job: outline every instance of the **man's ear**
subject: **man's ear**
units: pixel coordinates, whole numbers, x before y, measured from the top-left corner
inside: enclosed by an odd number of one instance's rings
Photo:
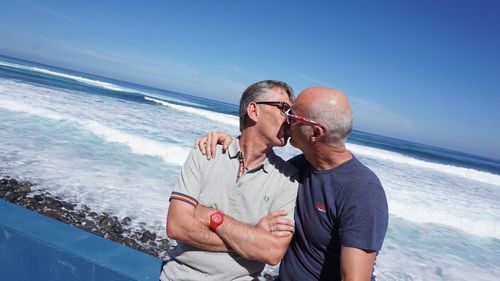
[[[248,104],[246,112],[248,117],[248,118],[254,122],[256,122],[258,118],[258,108],[256,103],[254,102],[252,102]]]
[[[311,142],[315,143],[318,142],[321,137],[326,134],[326,132],[321,126],[313,125],[312,130],[313,130],[313,134],[310,137]]]

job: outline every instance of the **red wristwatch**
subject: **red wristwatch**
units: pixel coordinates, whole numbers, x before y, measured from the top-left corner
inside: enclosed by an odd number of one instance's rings
[[[224,213],[221,211],[216,211],[210,215],[210,224],[209,229],[214,232],[215,232],[216,228],[223,223],[224,219]]]

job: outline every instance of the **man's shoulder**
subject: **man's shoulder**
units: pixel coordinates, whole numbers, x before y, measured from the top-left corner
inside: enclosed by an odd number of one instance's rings
[[[298,169],[293,165],[283,159],[279,156],[273,153],[270,155],[269,159],[269,163],[274,166],[275,169],[279,171],[278,175],[276,176],[283,176],[289,178],[290,178],[295,181],[297,179],[298,175]]]
[[[361,162],[358,158],[353,155],[353,158],[348,162],[350,162],[346,170],[346,174],[347,172],[350,176],[350,177],[354,176],[354,179],[356,179],[360,181],[373,182],[379,182],[379,179],[377,175],[367,166]]]
[[[361,194],[370,194],[374,196],[382,195],[385,196],[385,191],[377,175],[368,167],[361,162],[353,155],[353,158],[344,164],[342,168],[334,173],[335,177],[334,177],[341,195],[341,197],[348,198],[352,196],[358,197]]]

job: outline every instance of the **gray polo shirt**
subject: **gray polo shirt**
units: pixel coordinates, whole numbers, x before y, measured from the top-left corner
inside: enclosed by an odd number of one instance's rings
[[[194,204],[198,202],[202,205],[218,209],[240,222],[252,225],[256,225],[260,219],[275,210],[284,209],[288,211],[289,218],[293,219],[298,185],[296,180],[297,173],[296,169],[271,151],[266,159],[254,169],[248,170],[237,180],[240,151],[237,138],[230,146],[226,154],[222,153],[221,146],[217,146],[217,156],[209,161],[197,148],[191,152],[183,167],[178,183],[170,199],[182,200]],[[247,260],[235,253],[212,252],[200,249],[178,241],[177,245],[171,254],[171,258],[164,267],[160,277],[161,281],[176,280],[255,280],[266,264],[262,262]]]

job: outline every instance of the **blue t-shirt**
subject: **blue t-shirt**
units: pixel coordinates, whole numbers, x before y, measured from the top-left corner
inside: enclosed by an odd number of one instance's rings
[[[379,251],[382,246],[388,223],[388,210],[386,196],[380,181],[373,172],[354,157],[350,160],[330,170],[315,170],[302,154],[289,160],[300,172],[301,176],[297,199],[295,218],[295,233],[292,241],[280,265],[280,281],[297,280],[341,280],[340,265],[340,253],[341,245],[367,250]]]

